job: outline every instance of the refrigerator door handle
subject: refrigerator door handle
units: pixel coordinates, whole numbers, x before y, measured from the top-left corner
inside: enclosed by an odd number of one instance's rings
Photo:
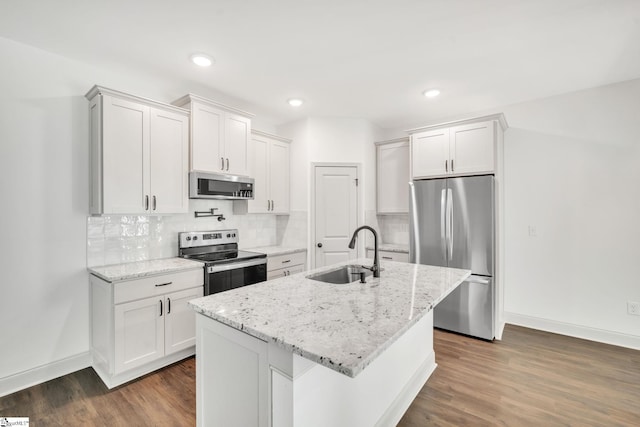
[[[447,200],[447,196],[446,189],[441,189],[441,224],[440,228],[441,234],[441,244],[443,256],[446,260],[447,256],[447,245],[448,241],[447,240],[448,236],[447,231],[447,216],[446,212]]]
[[[475,283],[479,284],[488,285],[490,284],[490,280],[477,277],[473,276],[470,276],[466,279],[465,280],[466,282]]]
[[[449,240],[448,244],[449,254],[448,259],[451,260],[453,259],[453,208],[452,191],[449,187],[447,190],[447,201],[446,208],[448,220],[447,235]]]

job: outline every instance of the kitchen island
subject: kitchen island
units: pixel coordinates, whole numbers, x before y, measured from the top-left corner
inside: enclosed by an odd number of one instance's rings
[[[311,274],[335,269],[335,265],[192,300],[190,304],[198,313],[196,321],[197,342],[196,347],[197,417],[198,425],[253,426],[352,426],[395,425],[435,368],[432,309],[471,273],[466,270],[385,261],[380,278],[366,277],[366,283],[331,284],[305,278]],[[350,264],[372,265],[370,259],[358,259]]]

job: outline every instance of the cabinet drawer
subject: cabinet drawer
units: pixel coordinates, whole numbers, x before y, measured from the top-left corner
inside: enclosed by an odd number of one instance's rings
[[[290,268],[296,265],[304,265],[306,262],[306,252],[299,252],[290,254],[274,256],[269,256],[267,259],[267,268],[268,272],[278,269],[285,268]]]
[[[386,251],[379,251],[380,262],[387,260],[401,262],[409,262],[409,254],[405,253]],[[374,251],[369,249],[367,251],[367,258],[373,259],[374,255]]]
[[[116,304],[168,293],[176,291],[200,286],[204,284],[204,274],[203,269],[197,269],[167,274],[158,275],[132,280],[120,282],[114,284],[114,303]]]
[[[291,275],[305,271],[305,266],[300,264],[292,266],[268,271],[267,274],[267,280],[270,280]]]

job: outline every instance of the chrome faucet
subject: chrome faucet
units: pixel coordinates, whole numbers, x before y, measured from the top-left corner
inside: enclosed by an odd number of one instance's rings
[[[380,277],[379,261],[378,240],[378,236],[376,231],[370,226],[365,225],[357,228],[354,232],[351,240],[348,246],[350,249],[354,249],[355,247],[358,232],[363,229],[368,229],[373,233],[374,237],[374,259],[373,264],[370,269],[373,273],[373,277],[378,278]]]

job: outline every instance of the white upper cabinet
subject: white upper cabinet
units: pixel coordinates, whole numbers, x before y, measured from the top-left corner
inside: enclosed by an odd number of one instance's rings
[[[189,108],[191,112],[190,170],[248,176],[249,160],[249,145],[251,134],[251,120],[252,114],[226,106],[193,94],[189,94],[172,103],[181,107]]]
[[[188,111],[183,109],[96,86],[86,95],[90,102],[91,191],[90,206],[91,214],[178,213],[188,212]]]
[[[396,140],[377,142],[376,147],[377,162],[376,166],[377,178],[377,214],[387,214],[408,213],[408,199],[409,189],[408,184],[411,179],[410,174],[410,147],[409,138],[396,139]]]
[[[259,131],[253,129],[249,152],[249,175],[255,180],[254,187],[254,200],[234,202],[234,213],[264,213],[289,214],[290,184],[290,140],[284,138]]]
[[[507,127],[502,114],[493,116],[487,116],[476,119],[427,127],[411,131],[411,159],[412,175],[414,179],[437,177],[495,173],[496,155],[496,145],[500,134]]]

